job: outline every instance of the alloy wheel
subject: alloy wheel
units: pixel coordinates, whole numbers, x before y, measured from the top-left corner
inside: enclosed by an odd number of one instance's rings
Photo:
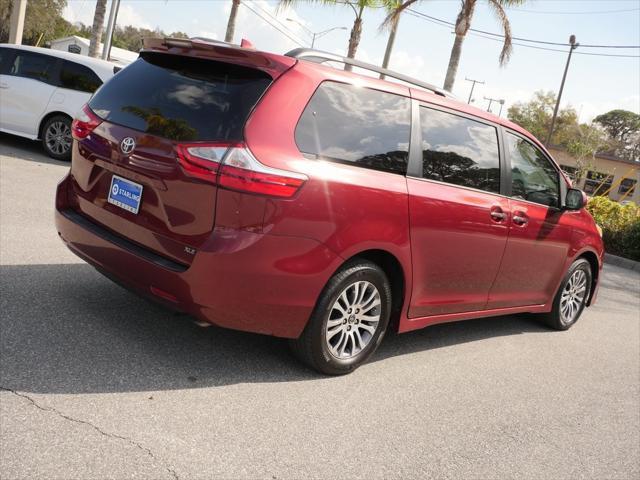
[[[62,121],[55,121],[49,125],[45,133],[45,143],[50,151],[57,155],[65,155],[69,150],[72,142],[71,131],[68,125]]]
[[[381,314],[381,299],[379,291],[373,283],[366,281],[358,281],[351,284],[344,289],[332,306],[326,326],[326,343],[331,355],[339,359],[344,360],[352,358],[364,350],[373,338],[380,322]]]
[[[561,296],[560,303],[560,312],[563,323],[570,324],[576,320],[581,310],[582,305],[585,299],[587,291],[587,276],[583,269],[577,269],[572,274],[566,284]]]

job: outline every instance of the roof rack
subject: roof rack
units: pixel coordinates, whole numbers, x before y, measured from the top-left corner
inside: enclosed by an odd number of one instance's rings
[[[383,76],[392,78],[433,92],[443,97],[455,99],[456,97],[450,93],[440,88],[428,83],[413,78],[388,69],[382,68],[372,64],[326,52],[305,48],[295,48],[284,55],[298,59],[303,59],[317,63],[332,62],[338,62],[381,74]]]

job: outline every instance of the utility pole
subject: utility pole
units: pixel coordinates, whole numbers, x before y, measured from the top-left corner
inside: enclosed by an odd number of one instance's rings
[[[502,109],[503,104],[504,106],[505,101],[504,99],[500,99],[487,97],[485,95],[484,99],[489,101],[487,112],[493,113],[491,111],[491,106],[493,102],[496,102],[500,104],[501,105],[500,110],[500,116]]]
[[[120,0],[111,0],[111,7],[108,21],[106,34],[102,52],[102,59],[107,60],[109,59],[117,17],[119,9],[120,4]]]
[[[9,43],[19,45],[22,43],[24,24],[27,2],[27,0],[13,0],[12,11],[10,18],[10,24]]]
[[[465,80],[468,81],[472,82],[472,85],[468,100],[468,104],[470,104],[472,100],[472,96],[476,83],[483,85],[486,82],[467,78],[465,76]]]
[[[570,48],[561,83],[555,106],[550,128],[548,134],[547,138],[545,142],[545,146],[549,146],[553,132],[556,120],[561,99],[568,70],[573,50],[575,50],[580,45],[576,41],[576,35],[571,35],[569,40]]]
[[[494,100],[493,98],[489,98],[485,96],[484,99],[489,101],[488,105],[487,112],[491,112],[491,107],[492,103]]]

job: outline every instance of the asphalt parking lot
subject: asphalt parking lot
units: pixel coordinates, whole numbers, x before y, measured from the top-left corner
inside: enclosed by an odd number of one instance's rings
[[[290,355],[283,340],[214,328],[201,328],[116,286],[67,251],[58,238],[53,222],[54,189],[69,165],[45,158],[37,144],[0,133],[0,261],[1,265],[0,334],[0,477],[4,479],[171,478],[471,478],[636,479],[640,474],[640,273],[606,265],[597,302],[569,332],[552,332],[529,317],[513,316],[449,324],[387,338],[372,361],[349,376],[325,378],[299,365]]]

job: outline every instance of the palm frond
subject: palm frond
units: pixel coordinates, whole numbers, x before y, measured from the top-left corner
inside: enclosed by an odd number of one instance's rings
[[[499,62],[500,66],[505,66],[509,61],[512,51],[512,35],[510,23],[507,14],[503,7],[508,4],[520,4],[525,2],[522,0],[488,0],[488,3],[498,20],[504,33],[504,40],[502,49],[499,58]]]
[[[391,27],[394,22],[397,22],[402,12],[420,0],[407,0],[402,3],[396,2],[401,4],[393,8],[387,8],[388,14],[380,26],[380,29],[386,29]],[[387,2],[391,4],[393,2]]]
[[[496,0],[501,6],[506,7],[515,7],[520,6],[526,3],[528,1],[526,0]]]

